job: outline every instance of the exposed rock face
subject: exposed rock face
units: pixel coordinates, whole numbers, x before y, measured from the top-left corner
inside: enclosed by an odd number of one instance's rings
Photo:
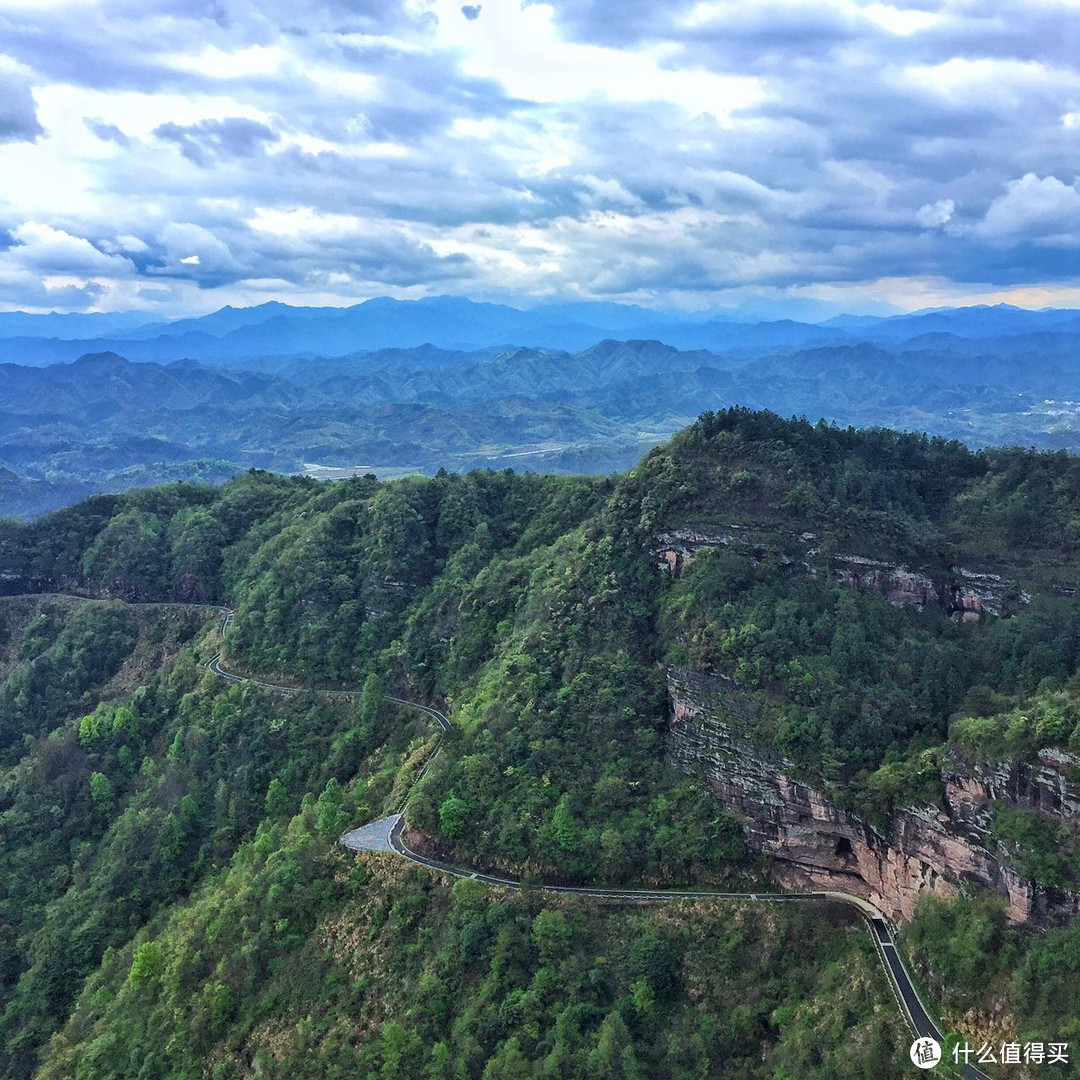
[[[927,574],[912,571],[905,567],[851,555],[836,555],[830,561],[830,572],[838,581],[862,589],[874,589],[884,593],[889,603],[897,607],[914,606],[920,610],[933,606],[943,607],[951,615],[964,621],[979,620],[986,611],[995,614],[1005,587],[1000,577],[986,574],[975,574],[958,567],[952,568],[949,581],[937,585]]]
[[[904,567],[895,567],[888,564],[856,556],[835,556],[832,561],[839,564],[832,572],[840,582],[864,589],[875,589],[884,593],[889,603],[895,606],[914,606],[920,609],[939,604],[941,600],[938,589],[929,577],[911,571]]]
[[[790,564],[802,564],[809,573],[816,573],[823,562],[829,575],[838,581],[857,588],[881,590],[893,606],[942,607],[952,616],[963,621],[979,620],[984,613],[998,614],[1006,592],[1006,583],[1001,575],[954,565],[938,582],[924,572],[853,554],[838,554],[823,558],[815,545],[817,538],[812,532],[785,537],[786,547],[801,550],[799,558],[781,555],[781,561]],[[657,535],[653,549],[659,568],[676,576],[683,567],[693,563],[696,552],[703,548],[727,546],[753,559],[763,558],[768,530],[736,525],[729,525],[717,530],[678,530]],[[1022,603],[1030,602],[1030,597],[1022,593],[1015,598]]]
[[[1080,913],[1080,892],[1043,888],[1023,878],[988,832],[992,799],[1058,816],[1080,818],[1080,786],[1069,779],[1080,759],[1060,751],[1046,751],[1037,764],[974,768],[957,757],[948,764],[945,807],[898,807],[884,833],[829,800],[822,792],[793,778],[792,763],[756,748],[748,737],[756,715],[755,704],[727,679],[682,669],[669,669],[671,753],[681,769],[702,777],[716,797],[743,818],[751,848],[774,858],[777,878],[786,886],[836,889],[864,897],[897,920],[909,920],[922,893],[953,898],[964,883],[978,883],[1004,896],[1013,920],[1062,917]]]
[[[736,550],[751,557],[760,557],[765,550],[757,541],[757,530],[744,526],[731,524],[720,530],[707,530],[683,529],[657,534],[652,550],[658,559],[658,568],[676,573],[684,566],[692,564],[696,552],[702,548],[731,546]],[[812,534],[805,534],[808,542],[813,539]]]

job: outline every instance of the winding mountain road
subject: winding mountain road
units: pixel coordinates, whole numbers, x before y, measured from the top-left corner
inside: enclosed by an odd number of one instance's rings
[[[829,901],[840,902],[855,907],[867,922],[881,962],[887,974],[901,1012],[917,1036],[945,1043],[944,1034],[923,1004],[895,944],[892,927],[882,912],[862,898],[840,892],[822,891],[766,893],[731,893],[702,890],[655,890],[545,884],[534,885],[434,859],[411,850],[402,838],[405,826],[405,812],[412,784],[399,812],[345,833],[339,840],[348,850],[394,853],[421,866],[454,877],[471,879],[493,886],[516,891],[530,890],[553,894],[573,895],[620,902],[652,903],[685,900],[729,900],[779,904]],[[252,685],[273,692],[289,694],[315,693],[327,696],[358,697],[362,691],[325,688],[303,688],[252,678],[224,670],[220,652],[206,666],[225,681]],[[387,700],[419,710],[435,721],[443,732],[453,729],[451,721],[436,708],[387,694]],[[992,1080],[990,1076],[968,1063],[958,1069],[963,1080]],[[232,622],[234,612],[223,609],[222,637],[226,634]],[[413,786],[442,751],[439,745],[413,782]]]

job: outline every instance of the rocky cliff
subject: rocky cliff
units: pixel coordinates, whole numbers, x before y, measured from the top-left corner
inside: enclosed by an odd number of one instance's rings
[[[943,778],[945,795],[942,806],[896,808],[886,828],[879,830],[835,803],[813,785],[795,779],[791,762],[757,748],[751,739],[757,705],[726,678],[675,668],[668,671],[671,755],[682,769],[701,778],[721,801],[743,818],[751,848],[773,857],[777,879],[786,886],[836,889],[864,897],[897,920],[910,919],[920,895],[927,893],[952,898],[968,883],[990,888],[1006,899],[1013,920],[1052,919],[1080,913],[1080,892],[1041,887],[1021,876],[989,832],[993,800],[1080,822],[1080,759],[1061,751],[1045,751],[1035,763],[980,767],[950,756]]]
[[[999,614],[1009,598],[1009,587],[1003,575],[988,567],[956,565],[941,573],[935,574],[854,554],[822,554],[816,534],[808,532],[780,537],[767,526],[728,525],[722,528],[682,529],[656,535],[653,552],[661,569],[676,575],[686,566],[693,563],[696,553],[703,548],[726,547],[758,560],[779,541],[785,553],[780,555],[781,562],[814,573],[824,572],[836,580],[860,589],[875,589],[884,593],[889,602],[897,606],[940,606],[954,617],[965,621],[980,619],[984,613]],[[1028,594],[1016,592],[1012,599],[1017,603],[1030,602]]]

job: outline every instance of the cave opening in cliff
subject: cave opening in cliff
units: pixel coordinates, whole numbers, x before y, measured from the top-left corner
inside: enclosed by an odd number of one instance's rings
[[[845,862],[850,861],[854,859],[854,851],[850,840],[846,837],[840,837],[836,843],[834,853],[835,857]]]

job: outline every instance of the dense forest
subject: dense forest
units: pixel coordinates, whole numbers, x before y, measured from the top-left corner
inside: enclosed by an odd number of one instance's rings
[[[578,478],[482,471],[380,483],[366,476],[329,484],[251,471],[218,488],[186,483],[94,498],[31,523],[0,522],[0,766],[0,969],[4,1077],[330,1076],[500,1078],[554,1076],[815,1078],[906,1075],[906,1035],[864,929],[851,916],[702,904],[627,911],[454,885],[377,855],[354,859],[335,844],[344,828],[393,810],[429,755],[435,732],[389,696],[439,703],[455,726],[413,792],[408,819],[433,850],[536,880],[768,888],[768,867],[748,853],[739,821],[665,758],[665,666],[678,663],[728,675],[762,706],[757,738],[872,820],[898,800],[935,800],[934,755],[956,746],[987,761],[1029,755],[1044,745],[1080,748],[1080,597],[1080,462],[1064,453],[968,450],[956,442],[877,429],[857,431],[736,409],[705,415],[622,477]],[[1065,926],[1038,937],[1010,925],[993,896],[922,904],[905,943],[951,1015],[991,1008],[1026,1035],[1080,1039],[1080,928]],[[900,608],[829,573],[836,552],[905,564],[945,581],[959,560],[992,568],[1005,585],[997,614],[963,623],[939,608]],[[1048,837],[1044,822],[1002,812],[994,826],[1033,879],[1076,883],[1080,849],[1070,828]],[[307,688],[364,687],[360,697],[280,696],[217,679],[204,664],[224,646],[230,666]],[[657,570],[657,538],[679,529],[750,536],[750,542],[706,547],[677,576]],[[218,605],[237,612],[224,644]]]

